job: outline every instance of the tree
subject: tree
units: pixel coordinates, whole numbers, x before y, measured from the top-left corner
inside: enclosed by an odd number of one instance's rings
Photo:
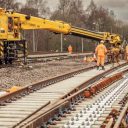
[[[19,10],[20,3],[19,3],[14,0],[0,0],[0,6],[1,8],[12,9],[17,10],[15,11]]]
[[[96,19],[97,11],[97,7],[93,0],[91,0],[90,4],[89,5],[86,10],[87,16],[86,25],[88,29],[93,30],[95,29],[96,21],[95,23]]]
[[[57,10],[55,11],[51,17],[51,19],[55,20],[56,19],[66,22],[70,24],[70,22],[72,26],[82,27],[85,28],[86,26],[85,27],[86,16],[83,6],[82,0],[60,0],[59,3]],[[66,36],[65,35],[66,40],[64,40],[64,48],[67,52],[67,46],[70,44],[74,47],[72,48],[76,50],[74,51],[80,51],[81,47],[81,45],[79,45],[81,41],[81,38],[80,37]],[[53,40],[55,40],[55,42],[59,42],[56,40],[61,40],[57,38]],[[58,49],[60,47],[59,43],[58,45]]]
[[[50,9],[47,6],[47,1],[45,0],[27,0],[25,5],[26,6],[22,7],[21,12],[25,14],[34,16],[39,17],[48,17],[49,13],[50,13]],[[29,41],[28,46],[30,49],[30,51],[35,50],[33,51],[44,50],[46,49],[46,43],[48,43],[44,41],[47,40],[45,35],[46,31],[36,30],[30,31],[32,30],[25,32],[25,38]],[[35,44],[35,47],[34,45],[32,49],[32,45],[34,44]]]
[[[31,15],[36,16],[49,18],[53,20],[59,20],[63,22],[66,22],[74,26],[87,29],[90,30],[98,31],[102,32],[119,33],[123,35],[123,37],[126,37],[128,28],[128,25],[124,25],[124,23],[118,20],[116,20],[116,16],[114,12],[114,11],[107,9],[104,8],[95,4],[94,0],[91,0],[90,4],[87,8],[86,11],[84,10],[82,0],[59,0],[59,4],[54,12],[51,12],[47,4],[47,0],[27,0],[27,2],[24,7],[24,8],[21,9],[21,12]],[[36,43],[37,44],[36,49],[45,51],[54,50],[60,49],[60,34],[55,35],[47,31],[43,31],[39,30],[35,31]],[[64,50],[67,51],[67,48],[70,43],[72,45],[74,50],[76,51],[80,51],[81,49],[81,38],[79,37],[75,37],[71,35],[64,35]],[[93,50],[95,46],[94,41],[86,40],[85,38],[84,43],[85,41],[84,46],[87,50]],[[29,45],[30,46],[32,51],[32,33],[31,31],[26,33],[27,40],[31,41],[30,42]]]
[[[88,29],[98,31],[105,31],[112,32],[112,31],[114,27],[115,22],[114,19],[115,18],[114,13],[112,10],[110,12],[109,10],[102,7],[103,6],[97,7],[97,6],[94,2],[93,0],[92,0],[90,4],[87,9],[88,14],[87,23],[86,21]]]
[[[27,8],[31,7],[31,8],[39,10],[38,11],[38,16],[42,17],[47,16],[48,16],[48,15],[50,12],[50,10],[47,6],[47,1],[45,0],[35,0],[37,1],[33,0],[27,0],[26,5]]]

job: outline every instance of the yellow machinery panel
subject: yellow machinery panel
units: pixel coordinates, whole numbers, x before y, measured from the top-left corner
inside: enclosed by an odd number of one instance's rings
[[[21,29],[25,30],[40,29],[48,30],[54,32],[58,33],[69,34],[71,27],[70,25],[61,21],[54,21],[46,19],[36,17],[24,15],[25,14],[13,13],[12,16],[14,17],[18,17],[20,18],[21,28]]]
[[[7,16],[0,13],[0,40],[7,39],[7,32],[8,34],[7,29],[8,29],[7,26],[8,28],[7,21],[8,23],[7,19]]]

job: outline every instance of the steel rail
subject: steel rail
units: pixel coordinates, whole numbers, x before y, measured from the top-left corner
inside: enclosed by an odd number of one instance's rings
[[[79,58],[83,58],[83,56],[89,57],[94,55],[92,53],[88,53],[86,54],[81,55],[83,54],[74,54],[68,55],[70,54],[64,55],[55,55],[51,56],[53,55],[49,56],[38,56],[34,57],[36,56],[31,57],[33,56],[28,56],[27,58],[27,62],[30,63],[43,62],[47,62],[55,60],[62,60],[71,59],[72,57],[72,59],[76,57]]]
[[[128,108],[128,102],[127,102],[124,107],[117,120],[113,128],[120,128],[120,126],[122,119],[123,119]]]

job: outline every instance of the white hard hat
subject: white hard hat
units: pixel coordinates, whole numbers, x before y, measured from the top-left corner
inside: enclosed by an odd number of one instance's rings
[[[104,43],[103,39],[102,41],[101,39],[100,43]]]

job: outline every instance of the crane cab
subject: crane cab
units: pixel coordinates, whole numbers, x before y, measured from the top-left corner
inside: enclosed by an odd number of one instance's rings
[[[3,9],[0,8],[0,64],[5,63],[5,64],[12,63],[13,61],[18,59],[19,58],[19,54],[20,52],[25,59],[26,48],[26,44],[24,39],[23,41],[21,38],[20,32],[21,26],[20,21],[20,17],[14,16],[13,16],[11,11],[7,11]]]
[[[20,24],[19,17],[13,17],[9,14],[12,13],[8,11],[8,12],[3,9],[0,9],[0,40],[20,40]]]
[[[7,39],[10,40],[20,40],[20,25],[19,18],[17,17],[8,17],[7,21],[8,20],[7,24],[8,22],[8,24],[7,27],[8,25],[7,31],[8,35]]]

